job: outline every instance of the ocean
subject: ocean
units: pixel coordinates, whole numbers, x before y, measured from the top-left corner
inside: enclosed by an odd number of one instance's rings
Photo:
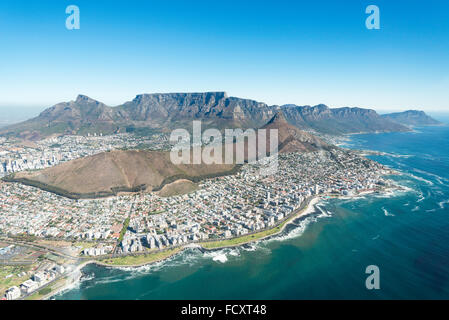
[[[268,240],[242,247],[203,253],[197,249],[190,249],[163,262],[135,269],[115,269],[89,265],[84,268],[81,281],[53,298],[58,299],[334,299],[449,299],[449,126],[416,128],[415,132],[353,135],[345,146],[350,148],[382,151],[386,154],[369,157],[404,173],[391,178],[406,187],[406,191],[364,196],[351,199],[330,199],[320,202],[317,211],[289,226],[283,234]],[[380,271],[380,290],[368,290],[364,283],[368,276],[365,271],[368,265],[377,265]]]

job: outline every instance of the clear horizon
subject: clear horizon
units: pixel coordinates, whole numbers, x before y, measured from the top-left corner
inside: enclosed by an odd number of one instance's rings
[[[299,105],[325,104],[332,108],[349,106],[373,109],[381,113],[414,109],[437,112],[449,111],[448,89],[449,85],[449,2],[433,0],[424,5],[416,1],[354,1],[344,4],[322,0],[312,3],[293,3],[286,1],[264,1],[256,3],[236,1],[217,2],[195,1],[97,1],[32,1],[1,1],[0,6],[0,43],[4,49],[0,53],[0,105],[2,109],[25,107],[43,110],[59,102],[74,100],[78,94],[84,94],[111,106],[131,100],[139,93],[226,91],[231,96],[252,99],[272,105],[294,104]],[[365,26],[366,6],[376,4],[380,10],[380,30],[368,30]],[[80,30],[66,30],[66,7],[72,3],[80,8]]]

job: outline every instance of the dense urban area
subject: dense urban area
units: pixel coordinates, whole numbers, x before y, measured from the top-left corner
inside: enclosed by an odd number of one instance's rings
[[[272,163],[269,158],[243,166],[237,174],[204,180],[198,183],[196,190],[187,194],[165,197],[152,193],[125,194],[101,199],[73,200],[32,187],[16,183],[0,182],[0,262],[9,261],[14,267],[6,267],[11,273],[1,275],[6,284],[16,284],[10,287],[0,287],[0,294],[4,294],[3,299],[19,299],[35,295],[46,296],[45,287],[69,273],[76,262],[104,257],[113,257],[155,252],[199,242],[217,241],[243,236],[272,228],[283,221],[314,196],[352,195],[357,193],[380,190],[388,183],[381,176],[391,173],[388,169],[351,151],[336,148],[329,151],[324,150],[302,154],[290,153],[279,155],[276,175],[261,174]],[[154,135],[148,139],[125,133],[112,135],[66,136],[46,139],[32,144],[18,144],[3,138],[0,142],[0,175],[26,170],[35,170],[56,165],[62,162],[114,149],[145,147],[151,149],[163,149],[169,146],[165,135]],[[23,259],[28,267],[18,267]],[[31,242],[37,245],[33,248],[26,245]]]

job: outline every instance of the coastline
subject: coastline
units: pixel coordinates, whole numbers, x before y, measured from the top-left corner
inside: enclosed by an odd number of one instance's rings
[[[114,264],[92,259],[85,261],[78,265],[71,273],[64,277],[67,280],[74,276],[76,277],[69,283],[67,283],[48,295],[38,300],[48,300],[68,289],[73,285],[81,280],[82,273],[81,269],[90,264],[95,264],[102,267],[111,268],[139,268],[145,266],[150,265],[164,261],[177,255],[190,248],[198,248],[206,252],[211,252],[229,248],[239,247],[250,243],[267,240],[282,233],[288,225],[297,219],[308,215],[315,212],[314,208],[325,197],[340,199],[349,199],[376,193],[380,190],[367,190],[350,196],[336,195],[328,195],[326,194],[314,196],[307,200],[308,202],[306,206],[295,210],[296,211],[279,224],[272,228],[249,235],[228,239],[210,242],[192,243],[179,247],[162,251],[143,254],[136,256],[129,256],[114,258],[112,259],[126,259],[129,261],[130,258],[142,259],[142,262],[125,264]],[[381,190],[386,192],[392,189],[403,189],[399,186],[395,185],[387,189]],[[232,243],[234,241],[237,243]]]
[[[90,264],[95,264],[99,266],[110,268],[137,268],[153,264],[164,261],[180,253],[189,248],[195,247],[200,248],[206,252],[209,251],[215,251],[230,248],[237,247],[254,242],[262,241],[282,233],[289,224],[298,218],[306,216],[314,212],[315,205],[319,203],[322,197],[323,196],[316,196],[311,198],[306,206],[300,209],[295,213],[291,215],[280,224],[270,229],[262,231],[259,233],[269,232],[275,230],[277,231],[268,234],[261,237],[256,237],[257,233],[252,235],[254,238],[249,240],[230,245],[225,245],[214,247],[204,247],[207,243],[192,244],[188,244],[182,247],[171,249],[170,253],[164,257],[136,264],[118,265],[110,264],[97,260],[91,260],[85,261],[77,266],[71,273],[64,277],[68,281],[71,277],[76,276],[71,282],[67,283],[48,295],[40,298],[39,300],[47,300],[67,290],[74,284],[80,281],[83,268]],[[222,242],[227,240],[216,241],[218,242]],[[236,240],[243,237],[235,238]]]
[[[287,226],[296,219],[307,215],[314,212],[313,207],[320,202],[322,196],[315,196],[308,200],[308,204],[304,208],[296,209],[297,212],[292,214],[283,221],[278,225],[274,227],[251,235],[243,236],[231,239],[221,240],[214,242],[206,242],[198,244],[206,251],[211,251],[223,249],[236,247],[251,243],[253,242],[265,240],[269,238],[277,235],[283,232]],[[238,243],[232,244],[222,245],[220,244],[236,241]],[[245,238],[249,238],[246,242],[246,240],[238,242],[238,239],[242,239]],[[261,236],[257,237],[257,235],[262,233],[266,233],[266,235]],[[216,246],[213,244],[218,244]]]
[[[305,216],[311,212],[306,212],[312,209],[315,205],[319,203],[321,197],[316,197],[310,201],[315,200],[315,203],[310,203],[304,208],[293,215],[289,216],[288,219],[279,225],[282,229],[268,236],[233,245],[227,245],[219,247],[211,248],[205,248],[199,244],[192,244],[183,246],[179,251],[173,254],[168,257],[145,263],[133,265],[129,265],[117,266],[105,264],[99,261],[94,260],[90,260],[85,262],[76,267],[80,270],[89,264],[93,263],[102,266],[112,268],[136,268],[148,265],[163,261],[179,253],[182,253],[185,249],[193,247],[200,247],[206,251],[213,251],[222,249],[227,248],[237,247],[249,243],[264,240],[280,233],[292,222],[296,219]],[[401,186],[394,185],[393,187],[385,190],[373,191],[366,191],[358,193],[354,195],[348,196],[335,196],[335,198],[340,199],[347,199],[356,198],[360,196],[364,196],[368,194],[389,192],[392,190],[401,189]],[[69,286],[73,285],[73,283],[67,285],[65,288],[61,288],[50,295],[47,299],[59,294],[63,291],[67,290]],[[390,174],[394,175],[397,174],[402,175],[406,173],[393,169],[389,168]]]

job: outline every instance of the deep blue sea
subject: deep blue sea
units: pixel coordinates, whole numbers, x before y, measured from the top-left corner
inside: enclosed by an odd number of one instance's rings
[[[284,235],[246,247],[205,253],[192,249],[161,263],[136,269],[120,270],[90,265],[84,268],[82,280],[72,288],[54,298],[59,299],[419,299],[449,299],[449,126],[416,128],[415,132],[360,135],[354,135],[346,146],[351,148],[382,151],[387,155],[370,157],[405,174],[393,178],[400,184],[407,187],[407,191],[380,195],[369,195],[354,199],[339,199],[327,200],[319,205],[317,212],[289,227]],[[366,277],[365,270],[368,265],[378,265],[380,272],[380,290],[368,290],[365,286]]]

